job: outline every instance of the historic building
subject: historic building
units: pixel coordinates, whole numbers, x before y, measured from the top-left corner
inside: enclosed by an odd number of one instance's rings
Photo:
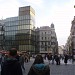
[[[70,23],[72,24],[71,27],[70,34],[65,45],[65,50],[67,50],[67,52],[70,56],[71,55],[75,54],[75,15],[74,18],[72,22]]]
[[[55,31],[54,24],[51,24],[51,27],[47,26],[43,26],[39,28],[38,27],[39,40],[39,44],[38,42],[39,46],[39,52],[42,53],[52,53],[53,54],[58,53],[58,46],[57,37]]]
[[[67,40],[67,43],[65,45],[65,53],[70,54],[68,55],[72,55],[72,44],[71,46],[72,42],[72,39],[71,34],[70,34]]]
[[[73,55],[75,55],[75,15],[74,18],[72,22],[71,30],[70,33],[71,31],[70,36],[71,37],[70,40],[71,40],[69,48],[70,48],[69,51],[70,49],[70,54]]]
[[[58,54],[58,43],[56,34],[54,24],[52,22],[51,27],[51,44],[52,54]]]

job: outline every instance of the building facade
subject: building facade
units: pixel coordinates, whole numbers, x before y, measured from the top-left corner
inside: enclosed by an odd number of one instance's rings
[[[75,54],[75,15],[74,18],[72,22],[70,23],[72,24],[71,27],[70,34],[67,40],[67,43],[65,45],[65,49],[66,49],[68,54],[71,55]]]
[[[51,27],[47,26],[43,26],[39,28],[39,44],[38,42],[39,46],[39,50],[41,50],[38,52],[43,53],[49,53],[53,54],[58,53],[58,44],[56,35],[54,27],[54,24],[51,24]]]
[[[0,20],[0,50],[3,50],[4,48],[4,40],[5,42],[4,33],[4,25],[2,20]]]
[[[75,15],[74,18],[72,22],[71,31],[70,30],[71,34],[70,32],[71,39],[70,37],[71,42],[70,43],[70,47],[69,45],[71,55],[75,55]]]
[[[54,25],[52,22],[51,27],[47,26],[43,26],[39,28],[35,28],[35,13],[34,9],[30,6],[25,6],[27,7],[21,7],[19,8],[19,12],[18,16],[14,17],[7,18],[3,20],[0,22],[2,24],[1,22],[3,22],[4,26],[4,39],[3,37],[4,41],[4,48],[5,50],[9,50],[13,47],[17,48],[19,51],[24,51],[32,53],[50,53],[54,54],[58,53],[58,43],[56,34],[55,30]]]
[[[39,48],[40,52],[41,53],[46,53],[51,52],[50,45],[51,47],[51,30],[49,26],[42,26],[44,27],[40,27],[39,30],[39,42],[40,50]]]
[[[72,44],[71,46],[72,42],[72,39],[71,34],[70,34],[67,40],[67,43],[65,45],[65,50],[67,54],[72,55]]]
[[[16,40],[20,40],[18,41],[19,49],[20,50],[24,50],[30,52],[35,52],[35,12],[33,8],[29,6],[25,7],[20,7],[19,10],[19,24],[18,28],[19,30],[16,36]]]
[[[58,43],[56,34],[54,24],[52,22],[51,27],[51,44],[52,54],[58,54]]]
[[[16,17],[12,17],[4,19],[5,31],[5,49],[8,50],[12,47],[16,47],[19,51],[20,50],[31,52],[35,52],[35,25],[34,27],[35,23],[35,12],[33,8],[29,6],[25,6],[27,7],[20,7],[19,10],[19,15]]]

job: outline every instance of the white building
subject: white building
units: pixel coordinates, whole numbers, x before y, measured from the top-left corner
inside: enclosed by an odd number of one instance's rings
[[[58,45],[57,44],[57,39],[54,27],[54,24],[51,24],[51,27],[47,26],[43,26],[39,28],[39,45],[40,53],[53,53],[51,54],[56,53],[57,53],[57,49]],[[56,47],[56,46],[57,46],[57,47]]]

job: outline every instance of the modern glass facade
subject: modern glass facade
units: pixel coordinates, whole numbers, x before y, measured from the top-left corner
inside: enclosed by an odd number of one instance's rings
[[[4,31],[3,24],[0,23],[0,50],[3,50],[4,48]]]
[[[20,50],[31,52],[35,52],[35,25],[34,27],[35,23],[35,17],[34,19],[35,15],[35,11],[33,10],[34,9],[29,6],[25,6],[27,7],[20,7],[19,10],[19,16],[17,17],[8,18],[4,20],[5,22],[4,21],[5,25],[5,42],[6,50],[8,50],[12,47],[16,47],[19,51]]]
[[[8,50],[12,47],[14,47],[18,48],[18,44],[17,46],[15,36],[17,34],[18,30],[19,21],[18,17],[14,17],[10,18],[6,18],[4,21],[5,27],[5,49]]]

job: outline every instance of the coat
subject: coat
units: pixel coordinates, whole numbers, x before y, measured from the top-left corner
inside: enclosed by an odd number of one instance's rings
[[[68,55],[65,55],[64,63],[67,63],[68,57]]]
[[[28,73],[28,75],[50,75],[50,69],[48,65],[42,64],[36,64],[32,65]]]
[[[8,58],[3,64],[1,71],[1,75],[23,75],[22,72],[21,66],[17,59],[15,58]]]

